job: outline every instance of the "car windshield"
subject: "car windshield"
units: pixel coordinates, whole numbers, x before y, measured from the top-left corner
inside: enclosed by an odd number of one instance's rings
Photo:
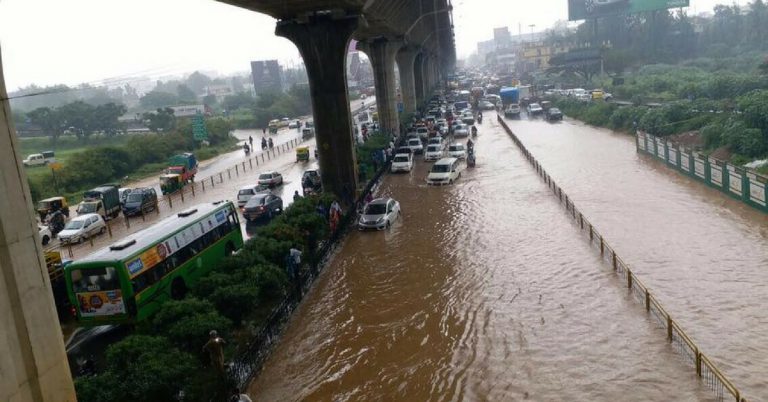
[[[427,150],[429,152],[438,152],[440,150],[438,145],[430,145]]]
[[[449,151],[462,151],[464,150],[464,146],[462,145],[453,145],[449,147]]]
[[[74,220],[67,223],[64,229],[67,230],[74,230],[81,229],[83,226],[83,221],[78,220]]]
[[[248,206],[256,206],[264,204],[264,202],[266,198],[266,196],[253,196],[248,202]]]
[[[370,204],[366,207],[365,214],[368,215],[380,215],[385,214],[386,210],[386,205],[382,203],[379,203],[375,204]]]
[[[81,204],[78,212],[81,213],[92,213],[96,212],[98,207],[98,203],[85,203]]]
[[[127,200],[128,203],[139,202],[141,202],[143,197],[141,193],[132,193],[128,195]]]
[[[394,162],[408,162],[409,160],[408,156],[404,155],[399,155],[394,158]]]
[[[259,177],[259,179],[263,179],[262,180],[266,179],[270,179],[272,178],[272,174],[261,174]]]
[[[410,145],[419,145],[421,144],[420,140],[416,139],[410,139],[408,143]]]
[[[446,164],[436,164],[432,166],[431,172],[438,173],[445,173],[450,172],[451,168],[450,165]]]
[[[254,190],[252,189],[244,189],[239,191],[238,195],[252,195],[254,192]]]

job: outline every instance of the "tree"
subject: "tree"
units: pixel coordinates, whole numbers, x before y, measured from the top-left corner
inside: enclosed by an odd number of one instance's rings
[[[162,333],[169,337],[173,343],[185,350],[199,351],[208,339],[210,330],[217,330],[221,336],[227,336],[232,327],[232,323],[226,318],[220,315],[210,302],[189,297],[183,300],[166,302],[163,307],[155,316],[152,321],[152,327],[148,330],[154,333]]]
[[[217,99],[216,95],[212,94],[208,94],[202,98],[202,101],[204,105],[211,107],[215,106],[217,103]]]
[[[140,106],[146,110],[154,110],[159,108],[163,108],[175,105],[178,103],[178,96],[172,93],[156,91],[158,90],[155,90],[151,92],[140,98]]]
[[[40,107],[26,114],[27,116],[33,124],[40,126],[46,134],[50,136],[53,144],[55,144],[57,140],[64,130],[63,125],[63,120],[60,113],[54,109],[46,107]]]
[[[561,53],[551,57],[549,63],[550,66],[547,70],[547,74],[574,75],[582,78],[585,83],[591,82],[592,78],[600,72],[600,64],[599,60],[571,60],[575,57],[569,56],[576,52],[570,52],[568,53]]]
[[[744,120],[752,127],[760,129],[767,133],[768,133],[768,90],[756,90],[738,98],[737,103],[739,108],[743,113]]]
[[[240,109],[251,109],[255,107],[255,100],[249,93],[245,92],[239,92],[238,94],[225,96],[223,102],[222,100],[222,105],[224,109],[230,112]]]
[[[93,132],[94,126],[93,122],[94,106],[93,106],[82,101],[76,101],[60,107],[57,110],[63,120],[63,124],[66,129],[72,131],[79,139],[84,140]]]
[[[177,85],[177,93],[179,102],[189,104],[197,104],[197,96],[194,91],[184,84]]]
[[[197,71],[196,71],[188,77],[186,81],[186,85],[190,88],[197,94],[201,94],[205,93],[205,88],[211,84],[211,79],[207,76]]]
[[[280,99],[280,98],[285,95],[279,92],[271,91],[266,91],[259,94],[256,102],[256,106],[260,108],[268,109]]]
[[[119,121],[118,118],[126,113],[127,109],[123,104],[107,103],[108,104],[96,106],[92,116],[93,124],[93,130],[100,131],[109,136],[113,136],[122,131],[122,126]]]
[[[167,132],[176,127],[176,120],[173,109],[167,107],[165,108],[158,108],[155,112],[145,113],[143,115],[144,120],[149,122],[147,124],[150,130],[156,132]]]

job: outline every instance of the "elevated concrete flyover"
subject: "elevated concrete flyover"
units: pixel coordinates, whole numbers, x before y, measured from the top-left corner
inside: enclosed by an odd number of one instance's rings
[[[393,135],[399,135],[395,66],[397,61],[405,112],[413,112],[439,84],[442,76],[454,68],[456,56],[450,0],[334,0],[320,1],[298,0],[217,0],[222,2],[269,15],[277,19],[276,34],[292,41],[298,48],[305,62],[310,86],[323,183],[325,189],[337,194],[347,206],[352,203],[358,186],[357,167],[345,71],[345,59],[350,39],[357,39],[359,49],[367,53],[373,65],[377,102],[382,130]]]

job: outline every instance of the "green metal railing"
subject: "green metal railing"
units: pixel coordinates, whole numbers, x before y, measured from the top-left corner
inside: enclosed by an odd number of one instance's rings
[[[684,361],[695,369],[698,377],[712,390],[719,401],[731,400],[737,402],[747,402],[735,386],[700,349],[671,316],[651,292],[633,272],[627,263],[619,257],[615,251],[575,205],[573,201],[552,178],[508,126],[502,117],[498,116],[498,121],[511,137],[538,174],[560,202],[565,208],[568,215],[577,222],[579,229],[589,237],[590,245],[599,251],[602,259],[612,266],[613,270],[622,280],[634,300],[645,307],[646,311],[660,326],[666,330],[667,338],[671,345],[681,356]],[[667,148],[664,148],[664,160],[668,157]]]
[[[704,155],[690,148],[674,144],[661,137],[657,137],[641,131],[636,134],[636,145],[637,151],[654,156],[682,174],[704,183],[725,193],[763,212],[768,213],[768,177],[721,160]]]

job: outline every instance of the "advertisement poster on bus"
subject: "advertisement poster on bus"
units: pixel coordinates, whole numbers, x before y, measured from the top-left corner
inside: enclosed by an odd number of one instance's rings
[[[569,20],[573,21],[606,17],[612,15],[638,13],[672,8],[689,7],[689,0],[568,0]]]
[[[122,314],[126,313],[121,291],[119,290],[107,291],[81,292],[76,294],[78,301],[80,313],[81,317],[109,316],[117,314]]]

